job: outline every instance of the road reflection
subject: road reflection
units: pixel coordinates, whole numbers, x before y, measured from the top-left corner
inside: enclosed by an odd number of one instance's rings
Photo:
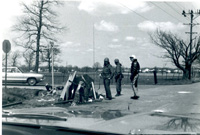
[[[200,119],[194,117],[184,116],[175,115],[161,114],[151,114],[151,116],[169,117],[170,117],[170,120],[168,121],[164,124],[159,126],[159,129],[164,130],[176,131],[191,132],[200,132]]]
[[[167,122],[165,125],[167,128],[168,129],[177,130],[181,129],[185,132],[191,132],[189,131],[195,132],[200,130],[200,120],[199,120],[188,118],[178,117],[180,118],[174,118]]]

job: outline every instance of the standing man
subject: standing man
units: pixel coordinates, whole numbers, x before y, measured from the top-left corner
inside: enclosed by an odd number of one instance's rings
[[[115,59],[114,61],[116,65],[115,71],[114,76],[115,74],[116,89],[116,93],[117,92],[115,96],[120,96],[121,94],[121,83],[123,76],[121,66],[122,66],[120,62],[119,63],[119,59]]]
[[[131,97],[131,99],[137,99],[140,97],[137,95],[138,91],[138,80],[139,74],[140,66],[137,60],[135,55],[131,55],[130,57],[131,63],[132,61],[131,66],[131,76],[130,77],[132,89],[134,93],[134,96]]]
[[[104,65],[103,70],[100,77],[104,78],[103,79],[105,89],[106,93],[106,97],[108,100],[112,100],[112,95],[110,89],[110,81],[113,77],[113,71],[112,66],[111,66],[108,58],[105,58],[104,61]]]

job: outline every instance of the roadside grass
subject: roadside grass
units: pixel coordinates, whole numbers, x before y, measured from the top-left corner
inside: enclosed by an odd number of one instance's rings
[[[5,105],[3,104],[8,104],[10,103],[23,101],[32,99],[33,98],[36,96],[38,96],[40,90],[36,89],[32,89],[18,88],[7,88],[5,91],[5,88],[2,88],[2,104]]]
[[[46,91],[39,89],[21,88],[7,88],[6,91],[4,87],[2,90],[2,102],[3,108],[9,109],[14,108],[26,108],[43,107],[51,106],[56,102],[58,102],[60,98],[60,93],[63,91],[57,91],[56,94],[48,94],[47,91]],[[21,104],[18,104],[19,103]],[[66,104],[65,105],[66,107]]]

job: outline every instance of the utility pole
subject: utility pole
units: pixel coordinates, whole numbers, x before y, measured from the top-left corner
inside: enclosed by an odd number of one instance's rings
[[[94,22],[93,25],[93,66],[95,63],[95,31]]]
[[[50,42],[51,46],[51,49],[52,53],[51,51],[52,59],[52,89],[56,88],[54,86],[54,43],[52,42]]]
[[[183,24],[186,25],[190,25],[190,32],[186,32],[186,34],[190,34],[190,42],[189,46],[190,44],[189,49],[189,64],[191,65],[189,69],[189,79],[191,79],[191,70],[192,64],[191,66],[192,54],[192,48],[193,38],[193,34],[197,34],[197,32],[193,32],[193,28],[195,25],[199,25],[199,23],[196,23],[196,24],[192,22],[200,15],[200,10],[197,10],[197,12],[193,12],[193,10],[189,10],[189,12],[187,13],[183,10],[182,14],[185,18],[188,14],[190,16],[190,20],[191,19],[189,24]],[[197,16],[194,16],[195,15]]]
[[[93,72],[95,68],[94,65],[95,67],[95,31],[94,22],[93,24]],[[95,71],[93,76],[95,81],[96,77],[96,72]]]

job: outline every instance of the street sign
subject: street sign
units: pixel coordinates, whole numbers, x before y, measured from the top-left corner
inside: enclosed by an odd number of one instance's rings
[[[5,90],[7,90],[7,57],[8,53],[11,49],[11,45],[9,41],[10,40],[4,40],[3,43],[3,50],[6,54],[6,59],[5,63],[6,61],[5,66]]]
[[[3,50],[6,54],[7,53],[11,50],[11,45],[9,41],[10,40],[4,40],[3,43]]]

